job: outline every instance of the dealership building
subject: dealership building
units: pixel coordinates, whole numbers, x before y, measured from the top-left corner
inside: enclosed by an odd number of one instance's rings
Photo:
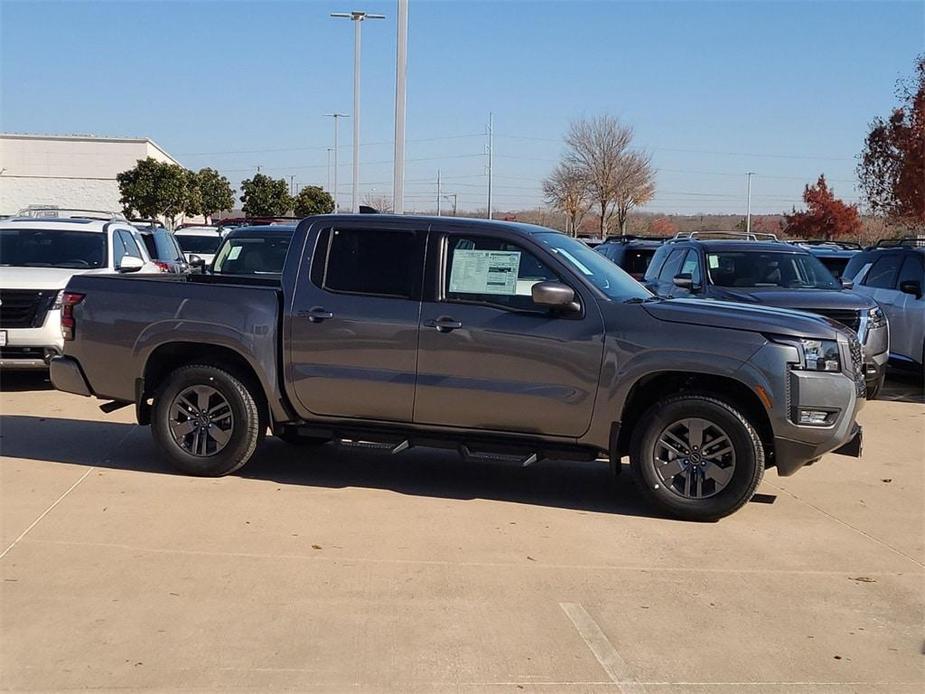
[[[116,174],[135,167],[137,160],[149,157],[162,162],[179,163],[151,139],[133,138],[15,134],[0,134],[0,215],[10,215],[29,206],[41,206],[120,211],[121,207]]]

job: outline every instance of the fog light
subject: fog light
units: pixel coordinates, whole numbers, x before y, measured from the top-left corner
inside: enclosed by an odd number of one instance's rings
[[[818,426],[828,424],[833,413],[820,410],[800,409],[798,413],[798,423],[802,425],[813,425]]]

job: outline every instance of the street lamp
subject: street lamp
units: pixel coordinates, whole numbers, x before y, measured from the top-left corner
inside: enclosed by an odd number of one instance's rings
[[[352,197],[352,212],[359,213],[359,169],[360,125],[360,78],[361,56],[361,23],[367,19],[385,19],[384,15],[368,13],[364,11],[353,11],[349,13],[331,13],[330,17],[351,19],[354,23],[354,83],[353,132],[353,174]]]
[[[336,112],[324,115],[327,117],[332,117],[334,121],[334,138],[333,157],[334,161],[333,170],[333,194],[335,206],[334,213],[339,213],[338,194],[338,122],[339,118],[348,117],[350,115]]]

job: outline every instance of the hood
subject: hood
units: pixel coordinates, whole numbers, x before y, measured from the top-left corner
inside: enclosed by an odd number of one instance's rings
[[[815,309],[834,310],[859,310],[876,307],[875,300],[850,290],[768,288],[730,288],[713,286],[710,290],[712,295],[721,300],[731,301],[810,311]]]
[[[824,317],[800,311],[721,301],[696,299],[674,299],[643,304],[644,309],[656,319],[664,321],[780,335],[821,339],[835,339],[838,333],[842,330],[838,324]]]
[[[112,273],[107,267],[96,270],[81,270],[70,268],[33,267],[1,267],[0,272],[0,287],[7,289],[64,289],[71,278],[76,275],[88,274]]]

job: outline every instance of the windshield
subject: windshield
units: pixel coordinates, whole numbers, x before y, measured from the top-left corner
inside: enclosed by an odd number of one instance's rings
[[[535,238],[546,246],[548,250],[563,261],[611,299],[616,301],[643,300],[654,297],[651,293],[619,267],[586,245],[571,237],[558,233],[551,232],[535,234]]]
[[[107,261],[106,234],[97,232],[31,229],[1,229],[0,234],[0,265],[23,267],[49,267],[83,269],[106,267]]]
[[[738,251],[734,252],[707,252],[707,261],[709,276],[712,283],[717,286],[743,288],[773,287],[802,289],[806,288],[823,289],[841,289],[841,285],[817,258],[811,254],[768,251]]]
[[[215,274],[281,274],[291,237],[269,236],[254,237],[240,236],[235,238],[227,239],[215,257],[212,270]]]
[[[207,236],[203,235],[191,235],[177,234],[175,237],[180,247],[185,253],[202,254],[214,254],[223,238],[217,233],[216,234]]]

